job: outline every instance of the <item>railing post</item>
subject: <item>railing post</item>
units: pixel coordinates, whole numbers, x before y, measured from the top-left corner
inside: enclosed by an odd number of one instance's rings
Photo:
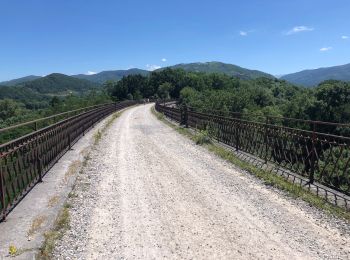
[[[0,165],[0,184],[1,194],[2,210],[2,216],[1,218],[4,222],[6,218],[6,207],[5,202],[6,204],[5,193],[5,186],[4,173],[2,165]]]
[[[42,161],[40,157],[37,158],[37,162],[38,168],[37,166],[39,178],[38,182],[42,182]]]
[[[236,151],[239,151],[239,120],[241,119],[237,118],[236,121],[237,124],[235,128],[235,136],[236,142],[235,140],[236,144]]]
[[[181,120],[180,125],[184,125],[187,129],[188,127],[188,109],[185,103],[181,108],[180,110],[181,116]]]
[[[72,134],[68,133],[68,141],[69,149],[70,151],[72,146],[71,145],[71,135]]]
[[[266,116],[265,129],[265,135],[264,139],[265,143],[265,153],[264,157],[265,161],[265,165],[267,163],[268,151],[268,125],[270,121],[269,122],[269,118],[270,117]]]
[[[317,123],[313,122],[312,140],[312,145],[311,162],[311,167],[309,177],[309,182],[312,183],[314,182],[315,162],[316,164],[315,144],[316,140],[316,124]]]

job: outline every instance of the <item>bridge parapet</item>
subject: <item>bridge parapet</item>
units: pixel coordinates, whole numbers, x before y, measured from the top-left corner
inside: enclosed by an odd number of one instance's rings
[[[41,182],[42,178],[49,170],[72,146],[88,130],[101,120],[112,113],[137,103],[136,101],[125,101],[117,103],[111,103],[67,112],[52,116],[48,118],[40,119],[4,129],[1,129],[0,132],[8,131],[20,127],[34,124],[38,122],[66,114],[70,114],[74,113],[74,115],[38,130],[4,144],[0,145],[0,218],[5,219],[6,216],[33,187],[39,182]]]
[[[322,193],[326,199],[350,209],[350,137],[317,131],[320,129],[349,128],[350,125],[316,121],[276,117],[255,118],[239,113],[225,113],[219,114],[220,111],[211,111],[199,112],[192,108],[184,106],[169,106],[165,103],[156,103],[156,110],[172,120],[194,129],[207,131],[212,138],[237,152],[249,154],[265,164],[272,164],[276,166],[279,174],[284,170],[286,176],[294,175],[294,181],[299,178],[300,184],[314,190],[317,194]],[[290,127],[292,122],[301,123],[310,126],[309,130]],[[287,125],[280,122],[287,122]]]

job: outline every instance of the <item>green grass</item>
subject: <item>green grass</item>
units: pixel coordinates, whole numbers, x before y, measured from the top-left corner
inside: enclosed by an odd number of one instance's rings
[[[208,130],[201,130],[194,136],[195,142],[198,145],[210,144],[212,143],[210,138]]]
[[[51,259],[54,248],[56,241],[62,238],[66,230],[69,229],[69,223],[70,219],[69,208],[72,206],[66,203],[56,219],[54,226],[52,230],[45,233],[44,236],[45,239],[43,244],[40,249],[38,256],[37,254],[37,259]]]
[[[98,131],[94,134],[94,145],[97,145],[101,139],[102,137],[102,132],[100,130],[96,130]]]
[[[194,133],[188,129],[177,126],[164,118],[164,116],[160,116],[161,113],[157,112],[153,106],[151,110],[155,116],[167,125],[174,129],[181,134],[189,138],[196,143],[206,148],[211,152],[225,160],[250,173],[264,181],[265,185],[274,187],[284,191],[290,196],[294,198],[299,198],[311,205],[325,212],[326,214],[340,218],[350,222],[350,212],[345,209],[341,208],[330,203],[298,185],[293,184],[283,177],[267,171],[242,160],[236,156],[230,151],[217,144],[210,142],[204,142],[203,139],[207,133],[200,132],[198,133]]]
[[[106,131],[111,125],[120,115],[123,111],[120,111],[113,114],[112,115],[104,125],[101,129],[102,130],[98,130],[94,135],[94,145],[97,145],[101,139],[103,135]]]

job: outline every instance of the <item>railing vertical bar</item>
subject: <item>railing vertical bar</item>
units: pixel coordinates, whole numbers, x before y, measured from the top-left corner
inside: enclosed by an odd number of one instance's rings
[[[6,218],[6,205],[5,188],[5,183],[3,167],[0,163],[0,179],[1,199],[2,207],[1,214],[2,212],[1,220],[3,220],[3,222]]]

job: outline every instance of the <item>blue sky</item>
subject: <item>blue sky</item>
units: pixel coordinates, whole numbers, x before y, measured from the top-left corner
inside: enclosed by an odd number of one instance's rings
[[[181,63],[204,61],[220,61],[239,65],[243,67],[260,70],[273,74],[284,74],[306,69],[350,63],[350,0],[326,0],[287,0],[203,1],[178,0],[174,1],[162,0],[153,1],[81,0],[0,0],[0,81],[27,75],[44,75],[54,72],[73,74],[136,67],[143,69],[151,69]]]

